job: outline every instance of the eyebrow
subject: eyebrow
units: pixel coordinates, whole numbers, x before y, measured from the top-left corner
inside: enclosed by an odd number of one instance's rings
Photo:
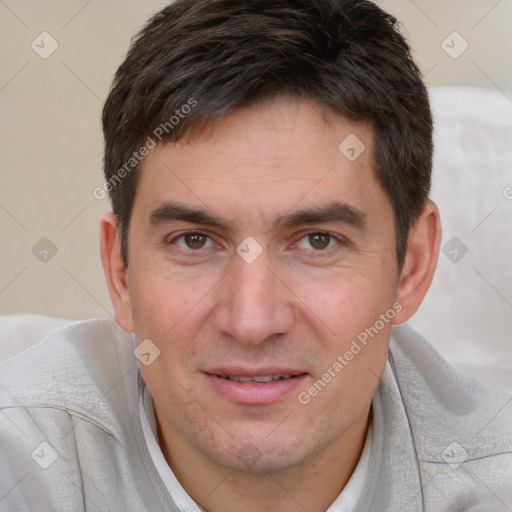
[[[286,214],[277,224],[281,227],[296,227],[300,225],[311,224],[333,223],[338,224],[346,224],[362,230],[367,226],[367,215],[356,207],[342,202],[333,202],[323,206],[313,207]]]
[[[274,227],[297,227],[301,225],[305,225],[329,223],[344,224],[363,230],[367,225],[367,215],[356,207],[342,202],[333,202],[326,205],[307,208],[288,213],[274,222]],[[209,210],[187,206],[179,202],[167,201],[154,210],[150,215],[149,220],[152,227],[175,221],[182,221],[219,229],[233,233],[235,229],[232,223],[219,217]]]
[[[175,221],[182,221],[221,229],[232,232],[234,231],[234,227],[230,222],[223,220],[210,211],[205,209],[200,209],[184,205],[178,202],[168,201],[162,204],[151,213],[149,220],[151,225],[156,226]]]

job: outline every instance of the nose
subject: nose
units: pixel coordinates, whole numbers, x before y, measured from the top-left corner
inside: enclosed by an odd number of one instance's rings
[[[222,281],[219,291],[218,302],[215,313],[215,327],[221,334],[228,335],[239,343],[248,346],[256,347],[264,344],[277,335],[290,333],[296,316],[292,294],[276,271],[271,268],[269,259],[263,254],[256,261],[249,263],[237,256],[232,268]]]

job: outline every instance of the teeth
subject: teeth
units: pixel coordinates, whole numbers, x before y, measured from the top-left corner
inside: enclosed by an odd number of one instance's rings
[[[235,380],[239,382],[250,382],[252,379],[252,377],[246,377],[240,376],[242,377],[228,377],[229,380]]]
[[[256,376],[252,377],[246,376],[234,376],[220,375],[219,377],[232,381],[248,383],[248,382],[263,383],[267,383],[273,381],[279,380],[288,379],[292,377],[289,373],[284,375],[278,375]]]
[[[266,376],[254,377],[251,379],[257,382],[263,383],[270,382],[274,380],[274,378],[271,374],[270,376]]]

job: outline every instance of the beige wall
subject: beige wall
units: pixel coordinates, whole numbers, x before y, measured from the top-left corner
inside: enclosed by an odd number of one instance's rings
[[[80,318],[108,315],[111,309],[98,254],[98,222],[102,213],[108,210],[108,202],[94,199],[92,190],[103,183],[101,170],[102,148],[100,113],[113,73],[121,61],[134,31],[165,2],[108,0],[84,2],[72,1],[6,0],[0,3],[0,37],[2,45],[0,76],[0,237],[1,242],[0,291],[0,313],[33,312]],[[401,19],[417,58],[429,84],[451,84],[480,85],[499,88],[512,97],[511,42],[512,0],[435,0],[382,0],[380,4]],[[442,49],[442,43],[454,30],[463,37],[451,36],[446,40],[451,52],[458,52],[466,40],[469,48],[456,60]],[[31,46],[32,40],[39,53],[49,52],[52,42],[47,36],[38,37],[45,30],[58,42],[58,49],[46,59],[41,58]],[[44,237],[52,242],[40,241],[35,251],[46,263],[34,256],[33,247]],[[52,257],[53,246],[58,252]]]
[[[410,43],[427,81],[431,85],[472,85],[501,88],[510,95],[512,91],[512,0],[380,0],[379,5],[393,13],[403,24]],[[453,52],[464,43],[462,39],[447,38],[454,32],[458,32],[467,43],[468,48],[461,56],[455,59],[450,57],[442,48],[442,44],[453,46]]]

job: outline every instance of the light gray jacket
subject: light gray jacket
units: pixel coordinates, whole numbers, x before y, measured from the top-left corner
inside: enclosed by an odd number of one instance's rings
[[[110,320],[94,320],[77,323],[52,333],[42,342],[0,366],[0,512],[157,511],[178,511],[152,463],[142,432],[138,406],[138,388],[142,383],[133,349],[133,338]],[[387,365],[373,401],[373,440],[368,473],[354,512],[475,512],[512,510],[512,397],[490,390],[454,369],[416,332],[406,325],[394,328]]]

